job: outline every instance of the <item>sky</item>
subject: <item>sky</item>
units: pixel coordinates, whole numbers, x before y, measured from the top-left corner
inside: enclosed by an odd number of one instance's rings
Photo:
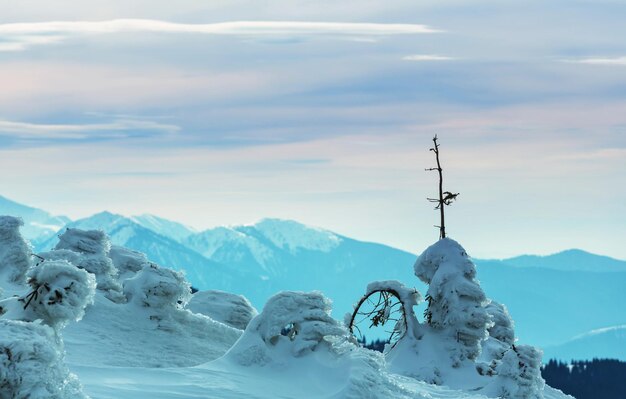
[[[380,242],[418,253],[438,238],[438,215],[426,198],[437,194],[437,175],[423,170],[434,166],[431,137],[439,135],[445,189],[460,193],[458,201],[446,210],[446,231],[475,257],[500,258],[526,253],[547,254],[574,247],[626,260],[626,3],[622,1],[532,1],[374,0],[160,1],[27,1],[0,3],[0,195],[71,218],[82,218],[103,210],[129,215],[151,213],[202,229],[223,225],[252,223],[264,217],[292,219],[362,240]]]

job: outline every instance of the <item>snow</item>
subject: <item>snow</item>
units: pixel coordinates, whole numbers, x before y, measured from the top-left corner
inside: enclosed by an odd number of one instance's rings
[[[59,243],[56,245],[55,250],[73,251],[82,255],[76,259],[72,254],[70,262],[74,261],[76,266],[83,268],[91,273],[95,274],[97,282],[97,288],[105,292],[107,297],[112,300],[117,302],[121,302],[125,300],[121,292],[123,287],[117,280],[118,271],[113,264],[113,261],[108,256],[111,247],[110,240],[103,231],[97,230],[84,230],[73,228],[68,228],[63,234],[59,236]],[[63,252],[65,255],[69,252]]]
[[[17,284],[25,282],[25,276],[27,271],[31,264],[31,248],[22,237],[18,229],[24,224],[21,218],[9,216],[0,216],[0,282],[4,281]]]
[[[56,329],[63,328],[69,321],[78,321],[83,317],[86,307],[93,302],[96,284],[94,275],[80,269],[65,261],[59,261],[46,261],[29,271],[28,278],[31,292],[20,297],[14,297],[0,301],[0,316],[10,319],[26,321],[32,321],[40,320]]]
[[[51,327],[36,323],[0,319],[0,398],[5,399],[77,399],[86,398],[82,391],[81,385],[77,377],[69,371],[64,362],[62,345],[58,342],[54,331]]]
[[[310,250],[317,250],[327,252],[337,247],[341,243],[341,238],[329,231],[304,225],[293,221],[276,219],[264,219],[254,225],[254,228],[260,232],[278,247],[284,249],[288,249],[292,254],[301,249]]]
[[[187,305],[186,308],[195,313],[202,314],[237,329],[244,330],[254,316],[258,314],[256,310],[244,296],[216,290],[209,290],[205,291],[200,291],[194,294]]]
[[[439,321],[436,325],[419,324],[412,308],[421,300],[418,292],[397,281],[373,282],[365,292],[392,287],[400,296],[413,326],[397,345],[383,354],[360,348],[345,326],[331,316],[332,304],[321,292],[281,291],[269,299],[259,314],[244,297],[219,291],[199,292],[193,295],[183,274],[150,262],[143,254],[120,247],[112,247],[103,232],[72,229],[64,234],[56,250],[42,254],[46,261],[36,266],[28,264],[29,285],[0,280],[1,287],[21,290],[21,296],[0,301],[0,398],[85,398],[87,393],[92,399],[169,398],[379,398],[480,399],[497,396],[560,399],[566,396],[544,385],[539,373],[541,352],[530,346],[513,346],[513,324],[504,306],[489,304],[475,278],[475,269],[458,243],[442,240],[428,249],[417,262],[416,273],[428,279],[430,297],[442,299],[455,312],[487,315],[487,321],[470,327],[486,332],[479,343],[501,343],[501,358],[479,358],[454,356],[468,344],[450,332],[465,327],[469,321],[458,315],[433,315]],[[285,248],[300,250],[297,239],[284,239],[275,231],[274,240]],[[20,242],[19,232],[12,230],[10,243]],[[39,292],[24,310],[29,292]],[[311,245],[324,247],[324,231],[319,241]],[[480,366],[493,374],[479,375]],[[264,227],[268,236],[272,236],[270,223]],[[0,240],[0,251],[8,246]],[[29,253],[21,246],[21,255]]]

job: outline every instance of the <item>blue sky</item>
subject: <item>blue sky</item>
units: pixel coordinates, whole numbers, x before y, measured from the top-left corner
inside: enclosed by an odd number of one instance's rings
[[[0,3],[0,159],[2,195],[76,219],[104,209],[124,214],[152,213],[177,220],[201,229],[220,224],[248,223],[264,217],[291,218],[362,239],[382,242],[417,252],[437,238],[437,215],[424,198],[435,194],[437,177],[422,170],[433,165],[430,139],[436,132],[440,136],[447,188],[460,192],[459,201],[448,209],[448,232],[477,257],[502,257],[524,253],[548,253],[575,247],[626,259],[626,173],[626,3],[618,1],[315,1],[230,1],[94,1]]]

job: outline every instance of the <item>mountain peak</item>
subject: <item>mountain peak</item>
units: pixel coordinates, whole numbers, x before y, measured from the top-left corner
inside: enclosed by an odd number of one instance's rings
[[[342,240],[339,236],[330,231],[315,227],[308,226],[292,220],[276,219],[265,218],[258,222],[252,226],[275,245],[280,248],[288,250],[292,253],[300,249],[311,250],[317,250],[327,252],[338,246]]]

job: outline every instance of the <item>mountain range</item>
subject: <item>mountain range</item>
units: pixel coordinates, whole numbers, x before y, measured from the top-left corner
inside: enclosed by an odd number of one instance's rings
[[[36,252],[53,249],[58,239],[56,234],[68,227],[105,230],[113,244],[128,247],[144,253],[155,263],[185,271],[188,279],[197,289],[217,289],[245,295],[259,309],[271,295],[281,290],[320,290],[333,300],[333,315],[340,319],[362,295],[368,283],[375,280],[398,280],[415,287],[425,296],[427,288],[413,274],[414,254],[380,244],[360,241],[323,229],[304,225],[290,220],[266,219],[251,225],[220,227],[198,232],[179,223],[151,215],[128,217],[105,212],[74,221],[14,202],[0,196],[0,214],[10,214],[22,217],[26,223],[23,233],[32,243]],[[591,333],[599,329],[626,324],[626,314],[618,305],[626,303],[626,262],[577,250],[570,250],[548,256],[527,255],[503,260],[488,260],[474,259],[482,286],[489,297],[506,305],[516,323],[516,330],[521,342],[547,347],[547,353],[566,359],[571,354],[576,354],[576,344],[590,335],[595,341],[620,342],[626,347],[626,337]],[[420,316],[424,309],[424,303],[415,312]],[[615,350],[615,358],[622,355]],[[423,243],[423,250],[430,243]]]

